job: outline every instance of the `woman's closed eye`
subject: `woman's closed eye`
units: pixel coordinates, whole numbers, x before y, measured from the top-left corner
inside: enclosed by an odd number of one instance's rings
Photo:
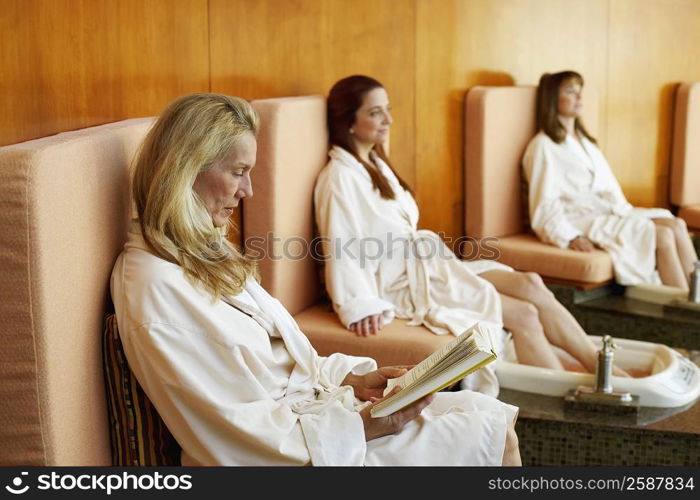
[[[370,112],[370,116],[374,117],[384,113],[389,113],[393,110],[389,107],[388,107],[385,112],[384,112],[380,110],[374,110]]]

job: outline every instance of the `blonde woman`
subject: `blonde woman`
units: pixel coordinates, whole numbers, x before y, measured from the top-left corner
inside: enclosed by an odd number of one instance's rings
[[[257,283],[255,266],[226,239],[230,215],[241,199],[252,195],[251,173],[256,161],[258,118],[245,100],[214,94],[193,94],[177,100],[165,110],[145,139],[135,166],[133,192],[139,213],[112,273],[111,290],[123,345],[131,368],[182,449],[183,465],[492,465],[521,463],[513,425],[518,409],[483,395],[469,392],[440,393],[386,418],[370,418],[369,409],[381,396],[387,380],[406,372],[400,367],[377,368],[373,360],[337,354],[320,358],[286,310]]]
[[[576,251],[590,252],[597,246],[609,252],[613,262],[616,281],[623,285],[656,284],[661,283],[687,290],[697,256],[684,221],[675,217],[666,209],[633,207],[626,199],[619,184],[605,158],[581,120],[583,80],[581,75],[573,71],[564,71],[559,73],[542,75],[538,87],[536,113],[539,132],[529,143],[523,158],[524,173],[529,185],[529,207],[531,226],[540,239],[547,243]]]

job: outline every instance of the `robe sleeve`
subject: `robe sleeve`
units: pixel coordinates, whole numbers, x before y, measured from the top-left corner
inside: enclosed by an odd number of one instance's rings
[[[366,444],[360,443],[361,447],[343,443],[351,434],[359,434],[364,440],[364,429],[361,417],[359,419],[359,428],[356,421],[348,421],[346,415],[347,411],[338,401],[324,407],[322,414],[312,411],[300,416],[300,421],[303,429],[306,442],[312,452],[312,462],[316,465],[361,465],[366,453]],[[318,357],[319,377],[319,384],[330,388],[339,386],[349,373],[360,375],[376,369],[376,363],[370,358],[357,357],[336,353],[328,357]],[[354,395],[354,390],[348,387],[347,392]],[[341,426],[349,425],[357,427],[347,429]]]
[[[561,248],[567,248],[571,240],[581,233],[569,222],[564,212],[565,205],[561,197],[559,186],[562,181],[557,172],[557,167],[547,146],[541,138],[537,137],[529,144],[523,159],[524,174],[528,182],[529,210],[531,226],[540,239]]]
[[[394,305],[379,297],[378,287],[375,275],[377,262],[366,258],[367,249],[365,245],[371,242],[362,226],[369,224],[363,219],[362,207],[368,206],[360,187],[349,177],[331,179],[329,172],[323,172],[317,183],[315,191],[315,206],[317,226],[323,242],[325,261],[325,276],[326,288],[341,322],[347,328],[353,323],[372,315],[382,314],[385,325],[394,318]]]
[[[373,359],[364,357],[357,357],[339,353],[335,353],[327,357],[319,357],[319,382],[326,387],[335,387],[340,386],[347,375],[351,373],[357,375],[363,375],[377,369],[376,363]]]
[[[366,451],[363,423],[359,413],[347,409],[337,402],[312,415],[298,414],[288,405],[269,396],[256,376],[253,355],[243,346],[225,346],[209,337],[206,332],[194,332],[169,324],[151,323],[134,328],[121,338],[131,368],[183,450],[198,463],[214,465],[362,465]]]

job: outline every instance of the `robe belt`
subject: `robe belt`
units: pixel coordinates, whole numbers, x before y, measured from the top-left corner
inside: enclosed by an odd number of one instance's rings
[[[621,216],[625,216],[629,214],[632,207],[627,204],[616,203],[615,199],[612,193],[608,191],[584,194],[574,197],[562,196],[561,200],[564,204],[564,211],[567,216],[613,215]]]
[[[329,390],[317,383],[310,391],[299,391],[287,394],[277,401],[281,404],[286,405],[297,414],[317,414],[323,412],[325,408],[337,401],[343,406],[350,410],[354,409],[355,405],[354,390],[349,386],[342,386]],[[247,314],[265,329],[271,337],[285,337],[277,323],[282,323],[281,319],[277,319],[261,310],[233,297],[226,297],[225,301]],[[294,370],[290,380],[294,378]]]
[[[406,261],[406,276],[401,278],[388,287],[388,291],[392,292],[400,290],[408,286],[410,296],[413,307],[413,313],[408,324],[410,326],[417,326],[425,323],[426,317],[429,313],[432,307],[429,291],[429,281],[428,262],[427,257],[417,255],[422,242],[426,240],[430,240],[440,245],[441,241],[434,241],[438,236],[429,231],[419,231],[408,234],[410,247]],[[437,248],[431,250],[437,251]]]
[[[307,414],[320,414],[329,406],[337,403],[349,410],[353,410],[358,408],[355,397],[353,388],[346,385],[329,390],[319,386],[313,387],[313,397],[311,393],[301,392],[288,395],[279,400],[280,403],[289,406],[291,410],[300,415]],[[358,406],[364,406],[366,402]]]

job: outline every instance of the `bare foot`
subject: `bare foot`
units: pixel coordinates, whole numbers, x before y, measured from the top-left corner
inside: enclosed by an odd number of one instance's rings
[[[570,372],[589,373],[587,369],[578,361],[572,358],[568,358],[564,359],[560,358],[561,363],[564,367],[565,371]]]
[[[636,378],[641,378],[646,377],[651,375],[651,371],[649,370],[635,369],[628,369],[628,372],[631,377]]]
[[[615,376],[627,378],[630,378],[634,377],[630,374],[631,369],[630,371],[626,371],[622,369],[615,365],[613,365],[613,375]]]

